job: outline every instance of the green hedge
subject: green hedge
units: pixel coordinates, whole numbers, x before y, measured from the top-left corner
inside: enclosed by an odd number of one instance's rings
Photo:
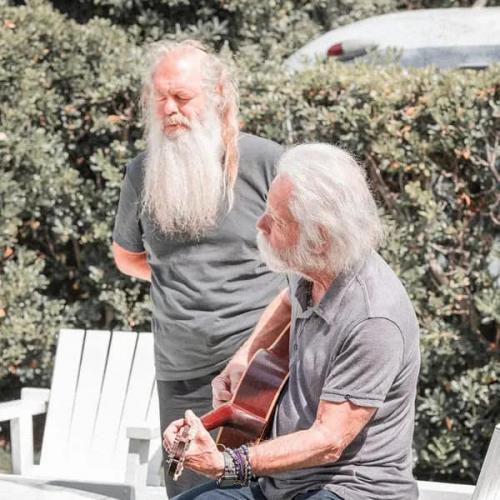
[[[327,141],[349,148],[365,163],[388,228],[388,241],[382,253],[402,279],[410,293],[422,328],[422,367],[417,405],[416,472],[419,478],[468,481],[476,479],[495,421],[500,419],[500,372],[498,326],[500,318],[500,299],[488,266],[498,253],[498,190],[500,94],[500,66],[484,71],[441,72],[431,69],[408,71],[394,66],[376,69],[353,65],[326,64],[300,75],[288,75],[281,70],[278,57],[261,58],[259,49],[250,43],[239,50],[243,118],[246,129],[286,144],[308,141]],[[0,398],[22,385],[48,385],[57,331],[61,326],[96,328],[148,329],[150,313],[146,286],[116,272],[110,253],[111,229],[124,166],[143,146],[137,108],[141,55],[132,36],[106,19],[93,19],[80,25],[56,12],[47,2],[37,1],[26,7],[0,7],[0,153],[2,160],[0,190]],[[226,5],[245,5],[234,0]]]

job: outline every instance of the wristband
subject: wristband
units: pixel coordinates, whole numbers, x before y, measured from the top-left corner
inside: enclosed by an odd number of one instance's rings
[[[223,451],[224,463],[224,471],[222,475],[216,480],[218,488],[229,488],[241,485],[236,470],[236,466],[232,456],[229,452],[229,449],[227,449]]]

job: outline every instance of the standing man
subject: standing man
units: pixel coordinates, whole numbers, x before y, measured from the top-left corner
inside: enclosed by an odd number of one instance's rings
[[[185,422],[193,428],[194,438],[187,452],[185,465],[218,480],[220,489],[212,482],[180,495],[176,500],[210,500],[230,498],[244,500],[365,500],[415,500],[418,496],[416,482],[412,475],[412,443],[416,386],[420,360],[418,322],[404,287],[389,266],[375,251],[381,239],[381,223],[363,171],[351,156],[338,148],[324,144],[297,146],[285,153],[279,163],[278,174],[270,189],[266,211],[258,223],[258,240],[263,258],[273,270],[290,272],[289,295],[274,312],[291,310],[289,381],[280,398],[274,417],[271,440],[235,449],[219,450],[195,413],[188,411],[185,418],[172,423],[164,433],[164,446],[170,447],[177,432]],[[260,343],[261,334],[257,329],[237,355],[241,360],[253,352],[253,345]]]
[[[160,408],[161,429],[182,416],[188,407],[201,414],[211,410],[211,382],[254,328],[263,310],[284,286],[281,278],[269,272],[258,258],[255,224],[266,203],[267,192],[273,178],[274,167],[281,153],[281,147],[270,141],[239,132],[237,90],[227,65],[197,42],[187,41],[182,43],[160,42],[153,46],[143,86],[143,108],[146,130],[147,149],[129,164],[123,181],[113,235],[113,253],[117,267],[125,274],[150,281],[153,307],[152,328],[155,340],[155,362]],[[166,477],[167,493],[171,496],[198,484],[202,478],[191,471],[175,484]]]

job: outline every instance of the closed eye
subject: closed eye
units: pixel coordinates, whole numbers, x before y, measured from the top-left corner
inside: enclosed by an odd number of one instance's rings
[[[190,101],[193,97],[194,96],[182,95],[176,95],[176,98],[180,101],[185,102]]]

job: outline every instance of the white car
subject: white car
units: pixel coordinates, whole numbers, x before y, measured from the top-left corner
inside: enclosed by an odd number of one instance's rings
[[[285,66],[293,70],[300,70],[328,57],[343,61],[362,60],[379,63],[396,58],[401,65],[415,67],[434,65],[441,68],[481,68],[500,61],[500,7],[427,9],[397,12],[369,18],[332,30],[304,46],[285,61]]]

